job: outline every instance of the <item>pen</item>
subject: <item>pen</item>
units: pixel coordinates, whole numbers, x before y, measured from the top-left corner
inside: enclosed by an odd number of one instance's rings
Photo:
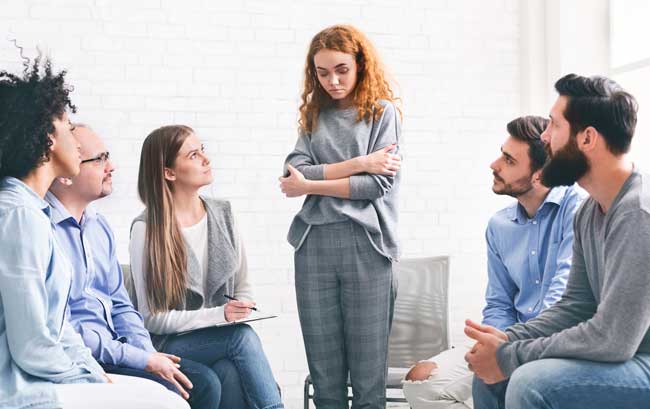
[[[232,296],[225,294],[224,293],[224,297],[230,300],[236,301],[240,301],[238,299]],[[246,307],[248,308],[252,309],[250,310],[258,311],[256,307]]]

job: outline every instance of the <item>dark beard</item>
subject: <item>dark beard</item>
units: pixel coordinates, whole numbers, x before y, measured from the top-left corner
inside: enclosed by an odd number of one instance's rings
[[[520,179],[510,184],[506,184],[504,180],[495,173],[493,171],[493,176],[499,180],[504,186],[502,190],[494,190],[493,186],[493,192],[498,195],[507,195],[516,198],[525,194],[532,190],[533,186],[530,180],[532,176],[528,176]]]
[[[547,153],[549,158],[542,169],[541,178],[542,184],[550,188],[558,186],[570,186],[587,173],[590,167],[587,157],[578,149],[575,136],[571,135],[568,142],[564,147],[553,154],[550,149],[550,145],[546,144]]]

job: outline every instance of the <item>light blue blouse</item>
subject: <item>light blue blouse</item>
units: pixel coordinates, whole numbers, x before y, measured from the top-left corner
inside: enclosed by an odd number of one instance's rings
[[[68,298],[71,282],[71,267],[56,242],[50,217],[50,206],[28,186],[16,178],[6,177],[0,183],[0,408],[60,408],[53,383],[85,383],[104,382],[103,370],[92,357],[90,351],[66,319]]]

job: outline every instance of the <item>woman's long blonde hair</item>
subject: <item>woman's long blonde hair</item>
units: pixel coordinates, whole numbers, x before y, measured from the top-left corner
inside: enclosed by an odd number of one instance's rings
[[[165,168],[172,168],[178,153],[186,138],[194,132],[191,128],[183,125],[173,125],[159,128],[151,132],[146,138],[142,147],[138,178],[138,195],[146,207],[146,228],[144,256],[144,266],[147,300],[150,310],[154,313],[166,311],[174,308],[185,301],[187,255],[184,242],[175,214],[172,194],[173,186],[165,177]]]
[[[380,98],[393,102],[400,100],[394,94],[388,81],[378,54],[373,45],[362,32],[349,25],[336,25],[327,28],[315,35],[311,42],[305,64],[304,82],[299,123],[300,129],[304,134],[313,132],[321,109],[332,105],[333,100],[320,84],[318,79],[314,61],[314,57],[320,50],[327,49],[342,52],[354,56],[358,67],[357,81],[353,94],[353,105],[358,109],[357,121],[363,120],[367,121],[379,118],[383,112],[383,108],[379,102]]]

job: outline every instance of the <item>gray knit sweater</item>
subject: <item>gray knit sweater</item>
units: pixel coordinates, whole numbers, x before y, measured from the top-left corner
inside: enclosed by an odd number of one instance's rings
[[[358,174],[350,177],[350,199],[313,195],[307,196],[301,209],[292,222],[287,239],[297,251],[300,247],[312,226],[352,220],[363,227],[376,250],[390,259],[398,260],[400,252],[397,234],[398,212],[398,194],[401,171],[394,177],[371,174]],[[324,180],[324,164],[337,163],[374,152],[391,144],[400,142],[401,125],[399,115],[396,109],[390,102],[380,101],[385,110],[377,120],[363,121],[356,121],[356,108],[342,110],[332,108],[321,111],[314,132],[300,136],[293,152],[287,158],[284,164],[289,163],[310,180]]]
[[[514,325],[506,330],[509,341],[501,346],[497,352],[498,363],[504,375],[510,376],[517,367],[534,360],[548,358],[568,358],[607,362],[622,362],[630,359],[638,352],[650,353],[650,175],[634,171],[624,184],[607,213],[603,214],[597,202],[590,197],[576,213],[574,224],[573,262],[566,290],[560,301],[527,323]]]

